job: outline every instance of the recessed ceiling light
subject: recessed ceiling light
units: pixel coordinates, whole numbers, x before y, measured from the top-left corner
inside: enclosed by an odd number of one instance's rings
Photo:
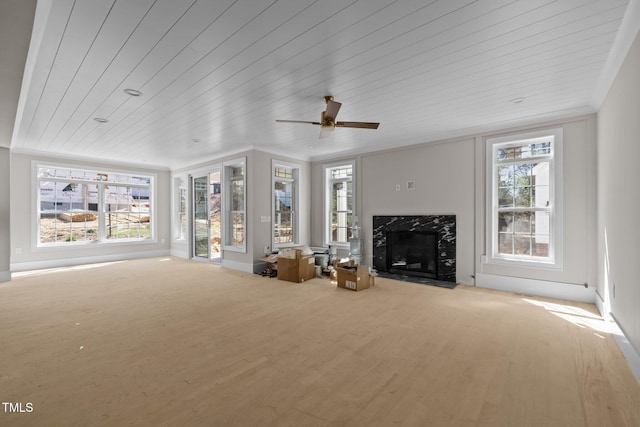
[[[519,104],[525,102],[526,98],[524,97],[520,97],[512,99],[509,102],[513,104]]]
[[[94,120],[100,123],[104,123],[108,122],[108,119],[99,117],[95,117]]]
[[[124,92],[131,96],[135,96],[135,97],[143,95],[141,94],[143,93],[139,91],[134,89],[125,89]]]

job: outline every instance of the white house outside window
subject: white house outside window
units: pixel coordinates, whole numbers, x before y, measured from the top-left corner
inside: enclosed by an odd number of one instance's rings
[[[561,235],[561,183],[560,164],[562,134],[560,129],[534,135],[488,140],[488,152],[491,168],[489,188],[490,206],[488,230],[490,230],[489,251],[492,260],[511,262],[539,262],[558,266],[560,261]]]
[[[135,241],[153,238],[152,227],[152,186],[153,180],[151,176],[139,175],[44,165],[37,165],[36,169],[38,204],[38,246],[45,246],[89,243],[96,241]]]

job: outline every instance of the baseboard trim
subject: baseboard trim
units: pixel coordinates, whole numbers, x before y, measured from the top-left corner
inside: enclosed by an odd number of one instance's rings
[[[604,301],[599,293],[596,291],[595,299],[595,303],[596,307],[601,315],[605,321],[610,321],[612,320],[610,314],[606,309],[605,306]]]
[[[253,274],[254,270],[253,264],[250,264],[236,261],[226,260],[224,259],[221,261],[222,267],[240,271]]]
[[[606,322],[610,322],[611,330],[617,344],[623,354],[636,378],[639,384],[640,382],[640,354],[631,343],[613,314],[606,309],[605,303],[600,294],[596,292],[596,298],[595,305],[605,321]]]
[[[170,255],[176,257],[185,259],[189,259],[189,255],[187,251],[186,251],[171,249],[170,251]]]
[[[553,282],[515,277],[478,273],[476,276],[476,286],[480,287],[524,294],[562,299],[579,302],[592,303],[596,303],[596,293],[594,288],[558,282]]]
[[[17,272],[35,270],[90,264],[105,262],[122,261],[131,259],[150,258],[164,256],[170,256],[170,250],[158,250],[154,251],[138,252],[131,253],[93,256],[85,257],[67,258],[47,260],[37,261],[32,261],[16,263],[11,263],[11,272]]]
[[[6,282],[11,281],[11,271],[0,271],[0,282]]]
[[[615,315],[611,314],[612,323],[614,331],[613,332],[614,337],[620,349],[628,363],[639,384],[640,382],[640,354],[631,343],[615,318]]]

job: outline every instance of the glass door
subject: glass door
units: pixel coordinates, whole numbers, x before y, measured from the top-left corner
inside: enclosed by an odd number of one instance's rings
[[[193,246],[192,251],[194,258],[209,259],[210,255],[209,218],[209,178],[207,174],[203,176],[193,177],[192,182],[193,204],[192,231],[193,229]]]
[[[192,210],[192,257],[217,263],[221,263],[222,251],[222,236],[223,228],[221,216],[222,189],[221,182],[221,172],[220,168],[216,168],[211,172],[207,174],[192,176],[192,199],[193,203]]]

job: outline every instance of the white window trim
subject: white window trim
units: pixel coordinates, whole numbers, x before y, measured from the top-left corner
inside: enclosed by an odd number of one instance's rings
[[[31,168],[32,184],[31,189],[32,213],[32,251],[48,251],[75,250],[88,247],[107,245],[111,246],[124,245],[133,245],[157,243],[157,231],[158,221],[156,217],[157,195],[157,173],[135,171],[108,167],[98,167],[81,164],[60,163],[48,161],[31,160]],[[114,239],[108,241],[104,236],[104,215],[98,215],[99,221],[98,240],[60,243],[40,243],[40,179],[37,172],[40,167],[46,167],[92,171],[112,174],[137,175],[150,177],[150,193],[152,197],[149,207],[149,213],[151,218],[150,237],[146,238]],[[103,188],[99,185],[99,200],[103,200]]]
[[[279,248],[295,246],[299,245],[299,206],[300,170],[301,166],[298,164],[272,159],[272,166],[271,171],[272,183],[271,188],[272,192],[271,197],[271,248],[275,250]],[[294,224],[292,232],[293,234],[293,242],[287,243],[276,244],[274,238],[275,205],[274,201],[275,181],[282,179],[275,176],[275,171],[276,167],[281,167],[288,168],[293,170],[293,179],[292,179],[294,190],[293,199],[293,220]]]
[[[223,183],[223,191],[222,204],[224,208],[221,216],[224,232],[222,236],[223,244],[223,250],[234,252],[246,253],[248,232],[247,228],[248,220],[247,194],[248,184],[248,170],[246,156],[229,161],[223,162],[221,172],[221,179]],[[230,210],[232,196],[231,185],[231,175],[227,172],[229,168],[237,167],[243,166],[243,178],[244,182],[243,186],[244,208],[244,237],[242,245],[231,245],[229,235],[234,231],[231,223]]]
[[[330,170],[347,166],[352,166],[352,210],[354,221],[357,216],[357,180],[356,159],[337,162],[323,165],[323,246],[334,246],[340,249],[349,249],[349,243],[335,242],[331,241],[331,227],[330,208],[331,204],[330,197],[330,188],[328,184],[330,179]]]
[[[173,240],[177,242],[183,242],[188,241],[189,227],[189,184],[188,175],[185,173],[180,173],[172,176],[173,187],[171,205],[173,214],[172,219]],[[185,212],[187,223],[187,229],[184,236],[181,237],[180,207],[180,191],[185,190]],[[177,184],[180,180],[181,185]]]
[[[486,252],[485,263],[489,264],[558,270],[563,268],[563,134],[562,128],[549,129],[486,139]],[[497,187],[496,168],[494,163],[495,157],[495,147],[499,144],[524,142],[531,139],[544,137],[552,135],[555,139],[552,148],[552,158],[550,164],[550,174],[553,178],[550,190],[550,199],[552,206],[550,221],[550,260],[531,259],[497,254]]]

